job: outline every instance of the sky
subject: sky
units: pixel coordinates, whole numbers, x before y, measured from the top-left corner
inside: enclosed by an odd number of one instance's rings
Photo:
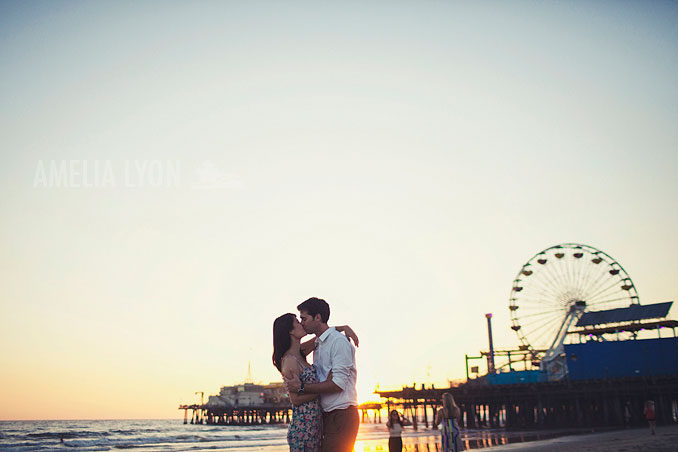
[[[674,2],[453,2],[433,1],[353,2],[76,2],[4,1],[0,3],[0,357],[0,419],[81,419],[180,418],[179,404],[197,402],[196,390],[215,395],[221,386],[243,382],[250,364],[254,381],[266,383],[281,380],[271,361],[273,320],[311,296],[325,298],[331,306],[330,325],[350,324],[362,340],[357,352],[359,400],[375,399],[371,391],[425,383],[441,387],[465,377],[465,358],[487,348],[486,312],[493,313],[494,346],[511,349],[520,343],[510,327],[509,296],[516,273],[538,251],[563,242],[583,243],[603,250],[625,266],[644,304],[677,299],[678,149],[678,5]]]

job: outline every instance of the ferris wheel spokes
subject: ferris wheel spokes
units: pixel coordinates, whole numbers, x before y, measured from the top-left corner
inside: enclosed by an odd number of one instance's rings
[[[562,333],[564,327],[567,331],[578,315],[585,310],[594,310],[601,305],[607,308],[626,307],[630,304],[638,303],[638,296],[632,281],[618,262],[602,251],[587,245],[572,243],[564,243],[546,249],[536,254],[522,266],[515,278],[509,299],[509,306],[511,318],[511,327],[517,334],[524,347],[531,350],[542,350],[557,343],[568,336]]]

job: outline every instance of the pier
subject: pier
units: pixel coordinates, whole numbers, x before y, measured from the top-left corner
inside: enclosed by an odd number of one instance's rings
[[[434,419],[440,407],[443,392],[451,392],[462,412],[462,426],[469,428],[490,428],[529,429],[574,427],[578,428],[639,426],[647,425],[642,411],[646,400],[655,400],[657,423],[666,425],[678,422],[678,374],[658,377],[636,377],[611,379],[581,380],[495,385],[488,384],[484,379],[470,380],[466,383],[447,388],[440,388],[421,386],[404,387],[400,390],[375,392],[382,398],[383,403],[366,403],[358,407],[362,423],[382,423],[382,410],[397,409],[413,422],[413,428],[434,428]],[[289,423],[292,415],[292,407],[286,399],[278,402],[243,406],[221,406],[206,404],[180,405],[179,409],[184,410],[184,423],[216,425],[248,425]],[[624,407],[628,404],[631,417],[629,424],[625,424]]]
[[[210,407],[206,405],[193,404],[195,405],[182,405],[178,408],[184,411],[184,424],[233,425],[248,425],[289,423],[292,407],[288,404],[266,404],[254,406],[247,406],[223,408]],[[191,413],[189,422],[189,410]]]
[[[276,404],[266,404],[254,406],[248,406],[224,408],[211,407],[205,404],[180,405],[179,409],[184,411],[184,424],[231,425],[248,425],[289,423],[292,415],[292,406],[288,403],[278,403]],[[358,406],[362,423],[382,423],[381,411],[384,405],[377,403],[369,403]]]
[[[388,409],[400,409],[418,425],[431,426],[437,410],[441,408],[441,397],[444,392],[450,392],[463,413],[463,424],[466,428],[503,427],[514,429],[527,429],[575,427],[624,427],[624,406],[629,402],[631,416],[630,425],[646,425],[643,410],[645,400],[655,400],[657,424],[671,424],[677,422],[678,410],[678,375],[662,377],[636,377],[617,379],[585,380],[497,385],[489,385],[475,380],[458,386],[445,389],[405,387],[398,391],[378,391],[379,396],[386,399]]]

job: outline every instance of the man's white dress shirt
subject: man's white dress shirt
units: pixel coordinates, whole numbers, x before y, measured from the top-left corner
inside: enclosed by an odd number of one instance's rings
[[[319,381],[325,381],[331,370],[333,374],[332,381],[343,390],[339,392],[320,394],[320,401],[323,411],[327,412],[339,409],[344,409],[350,406],[357,406],[357,392],[356,388],[357,372],[355,358],[355,349],[346,336],[337,331],[334,327],[329,327],[316,341],[316,346],[313,356],[313,362],[317,370]]]

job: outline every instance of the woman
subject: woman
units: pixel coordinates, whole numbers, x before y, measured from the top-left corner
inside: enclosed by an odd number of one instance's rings
[[[307,334],[294,314],[288,313],[279,317],[274,321],[273,330],[273,343],[274,347],[272,360],[275,366],[286,379],[298,378],[305,383],[319,382],[315,367],[309,364],[305,357],[314,347],[314,339],[301,344],[301,339]],[[316,394],[305,394],[289,393],[289,399],[293,406],[293,415],[288,431],[288,442],[291,452],[317,452],[321,451],[322,425],[322,411]],[[344,333],[357,344],[358,340],[352,329],[347,326],[334,327],[339,331]],[[333,378],[331,372],[327,379]]]
[[[461,411],[455,402],[451,393],[444,393],[442,396],[442,408],[436,414],[435,425],[442,423],[441,438],[442,452],[456,452],[463,451],[463,445],[461,441],[460,433],[458,424],[461,420]]]
[[[651,400],[647,400],[645,404],[644,414],[649,425],[650,431],[652,435],[655,435],[656,424],[656,420],[655,403]]]
[[[389,452],[402,452],[402,434],[403,426],[413,425],[407,418],[401,418],[399,412],[396,410],[392,410],[389,415],[389,418],[386,424],[389,431]]]

